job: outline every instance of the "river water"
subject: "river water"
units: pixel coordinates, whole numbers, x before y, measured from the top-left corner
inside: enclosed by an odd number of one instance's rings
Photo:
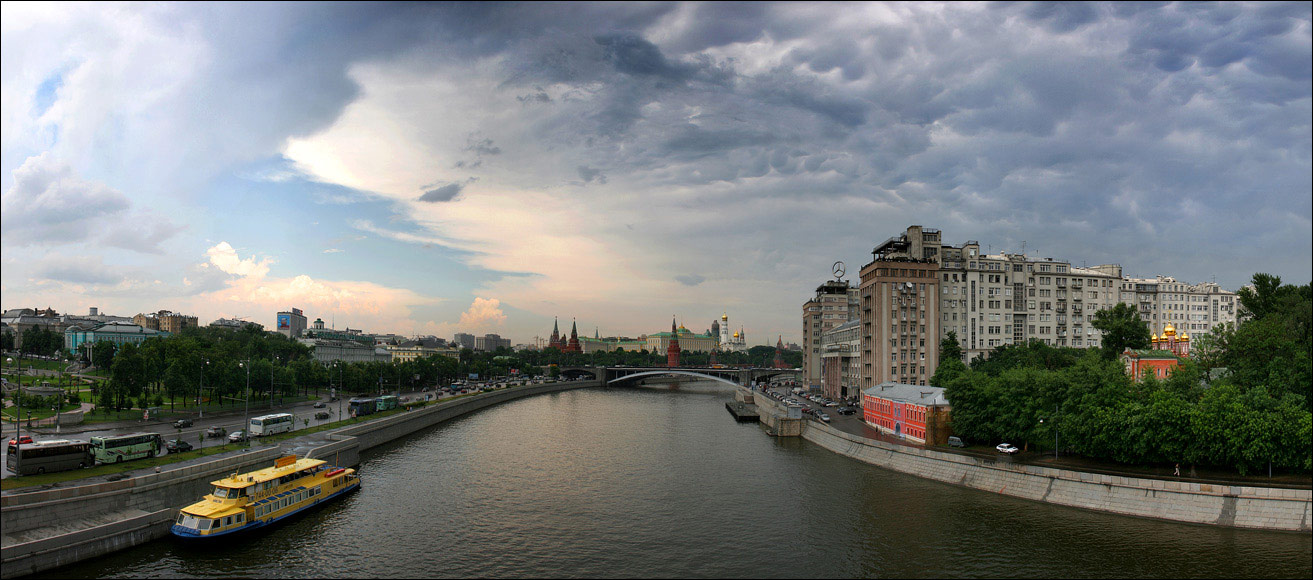
[[[1313,541],[1308,534],[1263,532],[1161,522],[1047,505],[929,481],[855,462],[799,439],[771,439],[755,424],[737,424],[723,407],[733,392],[713,383],[682,383],[665,387],[580,390],[520,400],[465,416],[370,452],[362,460],[362,491],[256,537],[221,547],[200,549],[163,540],[43,574],[48,577],[627,577],[1295,577],[1308,578],[1313,567]]]

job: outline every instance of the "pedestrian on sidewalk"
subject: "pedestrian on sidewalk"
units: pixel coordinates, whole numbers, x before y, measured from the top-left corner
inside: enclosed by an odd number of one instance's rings
[[[1176,463],[1175,465],[1174,474],[1172,474],[1176,477],[1180,477],[1180,472],[1179,463]]]

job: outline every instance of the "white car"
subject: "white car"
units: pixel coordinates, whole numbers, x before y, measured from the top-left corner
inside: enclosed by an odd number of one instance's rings
[[[1002,453],[1009,454],[1017,454],[1020,450],[1014,446],[1008,443],[1002,443],[996,446],[996,450]]]

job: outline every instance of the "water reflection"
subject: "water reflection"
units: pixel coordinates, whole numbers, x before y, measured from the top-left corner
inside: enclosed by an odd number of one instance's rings
[[[682,383],[638,388],[576,391],[525,399],[463,417],[369,453],[361,468],[366,487],[359,493],[254,540],[219,550],[193,549],[162,541],[56,571],[48,576],[159,577],[450,577],[455,576],[708,577],[1117,577],[1308,577],[1312,560],[1309,535],[1256,532],[1168,523],[1051,506],[928,481],[858,463],[797,439],[772,439],[756,425],[736,423],[723,409],[730,391],[714,383]]]

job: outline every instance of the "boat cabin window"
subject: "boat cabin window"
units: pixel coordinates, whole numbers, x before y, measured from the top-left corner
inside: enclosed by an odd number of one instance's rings
[[[230,497],[238,497],[240,494],[240,490],[231,490],[227,488],[220,487],[216,487],[213,494],[216,498],[224,499]]]

